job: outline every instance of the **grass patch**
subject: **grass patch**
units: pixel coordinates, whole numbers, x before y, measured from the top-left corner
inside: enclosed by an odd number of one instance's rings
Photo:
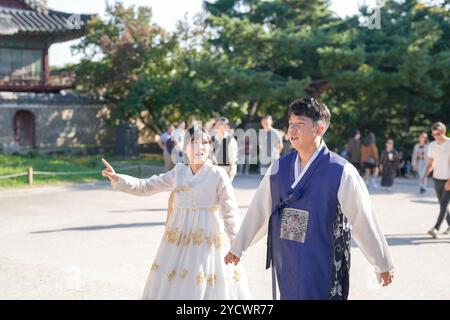
[[[101,176],[101,172],[104,168],[100,158],[105,157],[118,173],[122,173],[136,176],[140,173],[138,169],[121,170],[122,167],[130,166],[139,164],[155,166],[163,166],[163,160],[161,155],[153,154],[141,154],[138,158],[132,159],[124,159],[123,157],[102,155],[75,156],[30,155],[4,155],[0,154],[0,176],[27,172],[28,168],[32,167],[34,171],[51,172],[69,172],[74,174],[68,175],[34,175],[33,182],[34,185],[54,184],[63,182],[68,183],[78,183],[93,182],[106,179]],[[27,176],[7,179],[0,179],[0,187],[8,187],[27,186]],[[144,168],[141,172],[143,176],[154,174],[150,168]],[[76,173],[84,171],[94,171],[93,173],[83,174]]]

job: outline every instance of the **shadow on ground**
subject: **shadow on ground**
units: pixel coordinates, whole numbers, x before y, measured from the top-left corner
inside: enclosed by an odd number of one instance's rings
[[[166,222],[151,222],[149,223],[141,223],[121,224],[107,225],[87,226],[83,226],[70,228],[66,228],[50,230],[36,231],[30,232],[30,234],[35,234],[54,233],[58,232],[81,231],[93,231],[106,230],[115,229],[134,228],[149,227],[164,226]]]
[[[395,234],[389,235],[389,234],[385,236],[389,246],[393,246],[416,245],[429,245],[441,243],[446,243],[450,244],[450,236],[446,235],[441,235],[437,237],[439,238],[434,239],[429,236],[425,234]],[[352,241],[352,247],[357,247],[355,241]]]

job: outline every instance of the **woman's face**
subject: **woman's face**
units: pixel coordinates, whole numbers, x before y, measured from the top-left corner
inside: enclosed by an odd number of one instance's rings
[[[211,143],[208,138],[204,135],[199,134],[191,138],[190,142],[187,144],[185,152],[188,158],[190,164],[204,164],[208,158],[210,154],[211,150]]]
[[[427,134],[422,134],[419,136],[419,140],[420,144],[425,144],[427,140]]]
[[[386,147],[387,151],[389,151],[393,150],[394,144],[395,143],[391,140],[388,140],[386,143]]]

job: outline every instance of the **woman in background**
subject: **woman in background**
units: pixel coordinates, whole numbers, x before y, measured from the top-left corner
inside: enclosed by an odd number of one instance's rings
[[[419,137],[419,141],[414,147],[412,157],[412,165],[413,169],[417,174],[418,178],[424,176],[425,171],[427,164],[428,142],[428,136],[426,132],[422,132]],[[426,191],[427,177],[425,177],[424,182],[420,182],[420,190],[419,188],[420,193],[425,193]]]
[[[380,159],[380,170],[382,174],[381,186],[387,188],[388,191],[390,191],[393,184],[396,176],[399,169],[399,156],[398,152],[394,148],[394,143],[393,139],[388,139],[386,142],[386,148],[382,151]]]
[[[374,133],[370,132],[365,138],[361,147],[361,162],[364,172],[364,181],[368,187],[373,186],[371,187],[377,188],[378,186],[375,180],[378,175],[379,170],[378,167],[379,156],[378,155],[378,150],[376,146],[376,138]]]

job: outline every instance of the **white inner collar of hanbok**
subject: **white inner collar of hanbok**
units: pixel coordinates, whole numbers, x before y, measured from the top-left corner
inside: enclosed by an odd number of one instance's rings
[[[187,172],[188,176],[191,180],[194,179],[195,179],[204,172],[205,172],[205,170],[213,165],[210,159],[207,159],[198,172],[194,175],[192,172],[192,170],[188,164],[187,167]]]
[[[325,145],[324,141],[322,140],[318,148],[313,154],[311,158],[309,160],[306,165],[303,169],[301,169],[300,164],[300,160],[298,152],[297,153],[294,168],[295,181],[294,182],[291,186],[293,190],[300,181],[309,168],[312,162],[316,159],[318,155],[321,150]]]

